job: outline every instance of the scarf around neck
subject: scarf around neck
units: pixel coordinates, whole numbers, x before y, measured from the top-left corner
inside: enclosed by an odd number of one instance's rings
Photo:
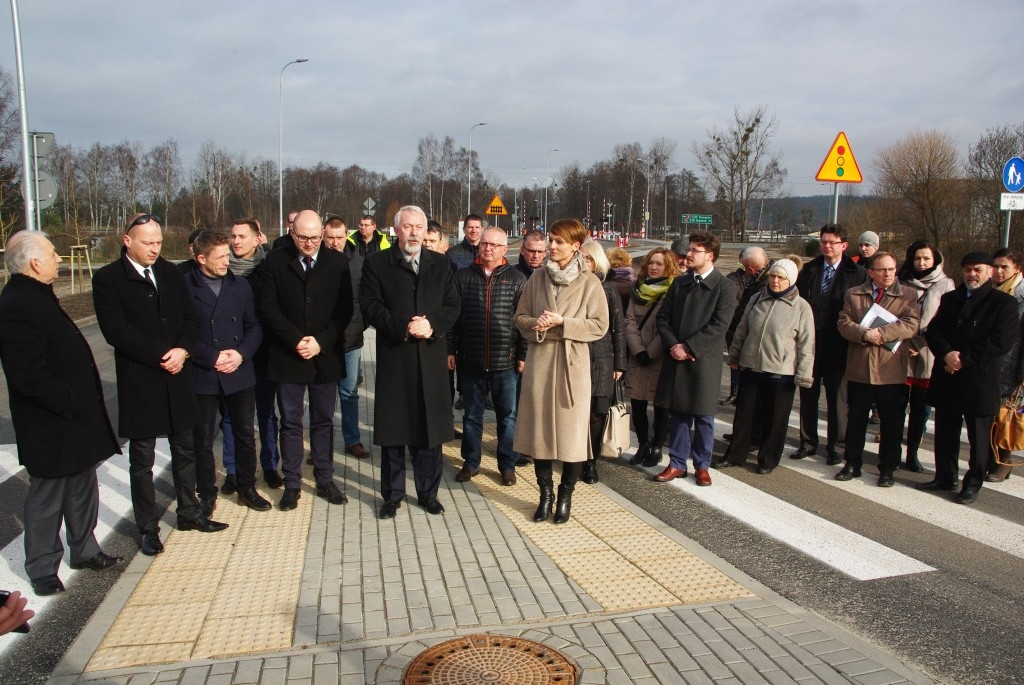
[[[569,261],[564,269],[560,268],[556,262],[550,259],[546,260],[545,264],[549,276],[554,285],[561,287],[567,286],[587,270],[583,257],[581,252],[577,251]]]
[[[997,289],[1007,294],[1014,295],[1017,288],[1024,278],[1024,274],[1019,270],[1013,277],[1009,278],[997,287]]]
[[[664,296],[672,282],[673,279],[666,277],[661,277],[654,279],[645,278],[639,279],[635,282],[632,294],[634,300],[639,304],[646,305],[659,300]]]
[[[243,277],[248,277],[257,266],[264,261],[266,254],[262,246],[257,246],[256,250],[252,258],[237,258],[232,254],[229,255],[229,268],[236,276]]]

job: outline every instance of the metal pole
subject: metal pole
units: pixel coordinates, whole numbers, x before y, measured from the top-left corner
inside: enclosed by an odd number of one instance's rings
[[[39,198],[39,178],[37,146],[38,135],[31,133],[32,153],[32,167],[33,171],[32,176],[32,183],[33,187],[32,194],[34,200],[35,224],[38,230],[42,230],[41,221],[41,212]],[[72,261],[72,272],[73,270],[73,259]],[[73,292],[73,281],[72,283],[72,294]]]
[[[474,129],[479,126],[483,126],[487,125],[487,122],[481,122],[472,126],[469,131],[469,150],[467,162],[467,215],[472,213],[471,206],[471,189],[472,167],[472,134]]]
[[[1009,244],[1010,227],[1011,223],[1012,211],[1006,211],[1006,217],[1003,230],[1002,243],[1002,247],[1008,248]]]
[[[832,219],[831,223],[835,224],[838,223],[838,203],[839,199],[838,192],[838,182],[836,182],[832,185],[834,185],[833,196]]]
[[[547,230],[548,226],[548,188],[551,184],[552,180],[550,176],[549,165],[550,154],[560,151],[557,149],[553,149],[548,152],[546,156],[546,170],[544,194],[544,217],[543,215],[545,230]]]
[[[284,235],[283,186],[283,146],[284,124],[283,101],[283,73],[290,65],[308,62],[308,58],[299,58],[288,63],[282,67],[279,76],[279,218],[280,236]]]
[[[648,172],[646,180],[647,182],[645,206],[645,210],[644,229],[641,237],[646,240],[649,236],[650,228],[650,200],[652,164],[651,160],[648,157]]]
[[[12,18],[14,37],[19,100],[21,132],[23,157],[23,191],[25,203],[25,229],[30,230],[36,230],[33,213],[33,209],[36,203],[36,192],[31,174],[28,124],[23,62],[20,32],[20,25],[17,0],[11,0]]]

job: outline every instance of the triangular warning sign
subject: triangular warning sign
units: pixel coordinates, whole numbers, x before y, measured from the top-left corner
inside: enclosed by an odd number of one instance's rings
[[[863,179],[845,134],[842,130],[837,136],[819,170],[816,176],[817,181],[832,182],[861,183]]]
[[[489,215],[500,216],[507,216],[507,211],[500,198],[497,193],[492,199],[485,214]]]

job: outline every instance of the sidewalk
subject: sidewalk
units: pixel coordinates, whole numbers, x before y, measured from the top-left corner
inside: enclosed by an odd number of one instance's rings
[[[784,599],[696,545],[602,485],[578,485],[568,525],[532,522],[538,495],[531,468],[520,469],[518,485],[502,488],[493,458],[485,457],[481,474],[465,485],[454,480],[460,460],[458,440],[445,445],[446,469],[439,497],[447,512],[430,517],[408,497],[394,520],[377,520],[379,449],[369,461],[338,454],[335,473],[350,501],[334,507],[313,495],[312,481],[305,482],[297,511],[259,513],[236,505],[233,498],[221,497],[215,517],[232,525],[217,535],[175,531],[166,537],[166,553],[153,558],[137,555],[50,679],[50,683],[184,684],[513,683],[931,683],[930,679],[870,645]],[[364,352],[364,425],[373,426],[374,337],[371,329]],[[485,433],[484,455],[494,455],[493,422]],[[260,489],[275,505],[281,493]],[[364,428],[364,445],[373,441]],[[405,672],[416,659],[415,673]]]

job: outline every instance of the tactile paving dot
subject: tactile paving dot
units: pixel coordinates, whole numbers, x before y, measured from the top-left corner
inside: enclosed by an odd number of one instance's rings
[[[441,643],[424,651],[414,658],[405,672],[404,685],[464,685],[472,683],[518,684],[526,685],[562,683],[576,683],[579,671],[570,660],[559,652],[542,644],[521,638],[483,635],[471,635]]]
[[[193,652],[193,658],[200,658],[281,649],[291,646],[294,617],[292,612],[278,614],[264,614],[256,616],[236,617],[207,620]]]

